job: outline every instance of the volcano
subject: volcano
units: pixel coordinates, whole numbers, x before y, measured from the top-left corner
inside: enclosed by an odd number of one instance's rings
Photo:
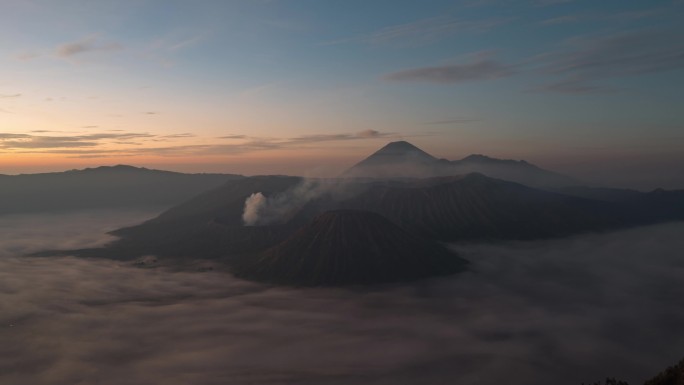
[[[405,141],[398,141],[396,142],[390,142],[367,158],[356,164],[352,169],[357,168],[379,167],[389,165],[394,165],[406,162],[417,164],[423,164],[428,165],[439,161],[438,159],[410,143]]]
[[[389,143],[368,157],[358,163],[344,173],[342,177],[361,177],[380,178],[428,176],[434,176],[438,171],[436,168],[440,165],[441,161],[410,143],[405,141],[398,141]]]
[[[463,270],[467,262],[437,243],[414,236],[380,215],[372,212],[355,210],[334,210],[323,213],[284,241],[255,257],[247,258],[234,266],[235,275],[255,280],[297,286],[323,286],[396,282],[413,280],[435,276],[452,274]]]
[[[479,154],[473,154],[459,160],[452,161],[435,157],[406,141],[396,141],[388,144],[355,165],[342,174],[341,177],[386,179],[401,178],[425,178],[443,176],[463,175],[475,172],[495,178],[516,182],[535,187],[554,188],[576,185],[578,182],[569,177],[543,169],[523,160],[499,159]]]

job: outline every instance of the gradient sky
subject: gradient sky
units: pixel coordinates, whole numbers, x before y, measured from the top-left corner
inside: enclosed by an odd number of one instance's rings
[[[684,188],[684,1],[575,0],[349,1],[320,0],[186,1],[0,0],[0,173],[51,171],[121,163],[180,171],[325,175],[341,171],[387,142],[404,138],[437,156],[455,159],[477,152],[500,158],[521,159],[595,183],[644,188]]]

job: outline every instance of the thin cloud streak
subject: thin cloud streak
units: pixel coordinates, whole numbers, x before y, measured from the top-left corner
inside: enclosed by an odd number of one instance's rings
[[[289,143],[312,143],[334,141],[356,140],[374,138],[384,138],[396,136],[396,133],[384,133],[374,130],[369,129],[352,134],[328,134],[310,135],[292,138],[287,141]]]
[[[611,87],[587,84],[584,79],[578,80],[568,79],[568,80],[557,82],[535,87],[528,90],[528,92],[532,92],[568,94],[609,94],[619,92],[619,90]]]
[[[46,149],[72,147],[94,147],[111,140],[118,141],[124,140],[153,138],[155,136],[147,133],[100,133],[80,135],[49,136],[41,135],[6,133],[0,133],[0,148],[9,150],[14,149]],[[37,130],[33,132],[52,132],[47,130]]]
[[[540,74],[562,78],[538,87],[534,90],[569,93],[604,92],[610,88],[595,84],[605,80],[678,70],[684,68],[684,35],[674,32],[643,30],[597,37],[593,36],[576,37],[565,42],[566,49],[540,55],[532,59],[531,63]]]
[[[684,65],[684,45],[679,38],[684,36],[665,33],[658,33],[647,32],[643,33],[632,33],[615,35],[601,38],[578,38],[571,40],[570,44],[578,46],[577,49],[549,54],[542,58],[548,63],[542,68],[545,72],[557,74],[559,73],[578,72],[594,75],[611,75],[620,76],[649,73],[680,68]]]
[[[0,133],[0,149],[10,150],[14,153],[30,153],[64,155],[80,158],[90,158],[116,156],[161,156],[168,157],[191,156],[231,155],[259,151],[280,149],[309,144],[339,141],[362,140],[397,137],[397,133],[385,132],[370,129],[352,133],[306,135],[289,138],[269,138],[249,137],[245,135],[230,135],[221,137],[217,139],[236,140],[243,140],[239,143],[183,144],[166,146],[142,147],[146,142],[158,142],[193,139],[202,140],[192,133],[185,133],[165,135],[155,135],[147,133],[114,133],[110,132],[81,135],[63,136],[49,136],[11,133]],[[110,144],[125,145],[129,146],[124,148],[106,148]]]
[[[66,43],[61,45],[56,48],[55,53],[58,57],[65,58],[90,52],[101,51],[117,51],[124,48],[118,43],[113,42],[107,43],[101,43],[94,38],[87,38],[74,42]]]
[[[511,64],[502,62],[493,57],[493,53],[488,51],[470,54],[470,59],[454,64],[413,68],[386,74],[383,79],[396,82],[418,82],[445,85],[451,85],[510,77],[522,73],[532,74],[547,78],[546,83],[531,87],[526,91],[574,94],[595,94],[616,92],[620,89],[600,83],[612,79],[625,78],[684,69],[684,35],[673,31],[636,30],[599,36],[579,36],[566,40],[560,49],[533,56],[519,63]]]
[[[418,45],[434,43],[438,41],[455,35],[460,32],[475,33],[485,32],[509,21],[509,19],[497,19],[467,20],[461,19],[451,16],[439,16],[423,19],[403,24],[386,27],[372,33],[355,37],[331,41],[322,45],[330,45],[348,43],[360,43],[372,45],[384,45],[388,44],[409,45]]]
[[[500,62],[492,57],[492,54],[488,52],[472,53],[469,62],[438,66],[414,68],[391,73],[384,76],[385,80],[401,82],[421,82],[446,85],[503,78],[514,75],[518,71],[516,66]]]
[[[536,6],[541,7],[545,7],[564,4],[570,3],[574,1],[575,0],[534,0],[533,2]]]
[[[422,124],[429,125],[444,125],[461,124],[479,121],[479,119],[475,119],[457,118],[456,119],[452,119],[438,120],[425,122]]]

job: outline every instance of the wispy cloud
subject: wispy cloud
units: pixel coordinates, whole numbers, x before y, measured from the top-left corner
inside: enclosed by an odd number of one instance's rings
[[[565,15],[546,19],[540,22],[541,25],[557,25],[562,24],[573,23],[581,20],[581,16],[574,14],[570,15]]]
[[[197,44],[205,38],[205,34],[197,35],[185,38],[169,44],[167,48],[170,52],[179,51],[191,47]]]
[[[551,81],[534,90],[570,93],[605,92],[608,88],[599,84],[603,80],[676,70],[684,68],[684,34],[672,31],[661,31],[644,30],[626,33],[621,33],[604,36],[586,36],[567,40],[564,49],[539,55],[531,61],[539,73],[560,79]]]
[[[467,7],[483,7],[506,6],[510,6],[519,7],[523,6],[534,7],[545,7],[564,4],[573,2],[576,0],[471,0],[463,4]]]
[[[431,125],[445,125],[462,124],[466,123],[475,122],[479,120],[477,119],[455,118],[454,119],[450,119],[438,120],[425,122],[422,124]]]
[[[605,16],[606,18],[621,21],[630,21],[643,19],[655,16],[660,16],[665,15],[671,12],[671,9],[668,7],[664,7],[660,8],[644,9],[640,10],[620,12],[615,14]]]
[[[328,134],[310,135],[297,137],[286,140],[284,144],[293,143],[310,143],[334,141],[354,140],[374,138],[383,138],[396,136],[396,133],[385,133],[369,129],[360,132],[348,134],[347,133],[339,134]]]
[[[84,53],[98,51],[115,51],[120,50],[123,48],[119,43],[113,42],[101,42],[92,37],[90,37],[78,41],[66,43],[61,45],[56,48],[55,53],[58,57],[66,58]]]
[[[195,134],[187,133],[156,135],[145,133],[121,132],[111,132],[75,135],[41,135],[10,133],[0,133],[0,149],[12,151],[14,153],[32,153],[65,155],[73,157],[89,158],[115,156],[188,156],[227,155],[285,148],[317,143],[394,137],[398,134],[368,129],[354,133],[326,134],[316,134],[285,138],[269,138],[251,137],[244,135],[229,135],[213,139],[214,143],[204,143],[206,138],[198,138]],[[148,146],[153,142],[177,142],[166,146]],[[240,142],[216,143],[215,139],[238,140]],[[189,138],[195,143],[188,143]],[[38,130],[46,133],[50,131]]]
[[[573,78],[562,81],[549,83],[547,84],[535,87],[529,90],[531,92],[545,92],[567,94],[600,94],[613,93],[617,91],[616,89],[612,87],[588,84],[584,79],[571,79]]]
[[[604,13],[590,12],[573,13],[556,16],[540,21],[539,24],[545,26],[549,26],[580,22],[603,23],[628,23],[649,18],[660,18],[672,16],[672,11],[671,7],[659,7],[657,8],[649,8],[629,11]]]
[[[21,93],[17,93],[15,94],[0,94],[0,99],[15,98],[21,97],[22,95]]]
[[[361,138],[375,138],[386,137],[396,135],[393,133],[382,133],[376,130],[368,129],[369,130],[364,130],[357,133],[356,132],[356,137]]]
[[[196,137],[196,135],[191,133],[182,133],[178,134],[173,134],[161,136],[164,138],[174,139],[177,138],[189,138]]]
[[[529,88],[528,91],[573,94],[604,93],[615,92],[622,88],[604,84],[604,81],[684,69],[684,33],[671,30],[654,30],[650,29],[599,35],[587,35],[571,38],[559,45],[559,49],[534,56],[515,64],[511,64],[500,61],[490,52],[482,52],[471,54],[465,59],[453,64],[412,68],[383,75],[384,80],[400,82],[418,82],[449,85],[509,77],[519,73],[533,74],[546,80],[543,83]]]
[[[174,145],[155,147],[150,147],[111,149],[104,148],[90,149],[74,149],[66,148],[49,151],[52,154],[57,154],[66,155],[79,158],[91,158],[117,156],[152,156],[173,157],[196,156],[233,155],[247,153],[257,151],[276,149],[284,147],[288,144],[271,141],[254,139],[242,143],[232,144],[204,144]]]
[[[31,52],[24,52],[17,54],[15,57],[16,60],[23,61],[30,61],[37,58],[41,56],[39,53]]]
[[[141,56],[158,63],[165,67],[171,67],[175,65],[175,58],[183,52],[199,45],[211,35],[211,31],[206,30],[194,31],[194,33],[175,33],[173,32],[166,36],[151,40],[144,49]]]
[[[101,133],[78,135],[41,135],[6,133],[0,133],[0,149],[13,150],[40,150],[66,148],[96,147],[111,141],[117,142],[135,140],[154,137],[155,136],[145,133]],[[40,129],[35,132],[41,132]],[[50,131],[41,131],[45,133]]]
[[[30,138],[31,136],[32,135],[25,134],[5,133],[0,133],[0,140],[12,139],[21,138]]]
[[[384,76],[384,79],[392,81],[413,82],[422,82],[440,84],[453,84],[502,78],[510,76],[517,72],[516,66],[503,63],[495,59],[490,52],[480,52],[471,55],[467,62],[446,65],[414,68],[391,73]]]
[[[573,2],[575,0],[533,0],[532,2],[535,6],[542,7],[564,4]]]
[[[362,43],[374,45],[385,44],[415,45],[432,43],[451,36],[461,32],[467,32],[474,33],[487,31],[495,27],[508,21],[508,19],[492,19],[470,20],[461,19],[451,16],[438,16],[429,18],[422,19],[408,23],[389,26],[372,33],[349,38],[342,39],[324,43],[326,45],[348,43]]]

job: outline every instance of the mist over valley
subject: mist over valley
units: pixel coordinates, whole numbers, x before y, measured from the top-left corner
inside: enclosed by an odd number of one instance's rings
[[[504,381],[511,384],[582,383],[613,376],[638,384],[681,358],[682,337],[679,333],[684,314],[681,304],[684,264],[681,259],[683,223],[674,223],[554,240],[452,246],[459,256],[470,261],[469,270],[461,274],[413,283],[368,287],[298,289],[250,282],[220,271],[199,272],[137,267],[134,262],[66,257],[20,257],[38,247],[60,249],[91,246],[112,240],[101,231],[143,220],[150,213],[132,212],[128,214],[97,212],[43,217],[19,216],[0,218],[3,229],[0,262],[1,381],[13,384],[65,384],[82,383],[139,384],[162,382],[173,384],[197,383],[312,384],[394,384],[437,383],[487,384]]]

